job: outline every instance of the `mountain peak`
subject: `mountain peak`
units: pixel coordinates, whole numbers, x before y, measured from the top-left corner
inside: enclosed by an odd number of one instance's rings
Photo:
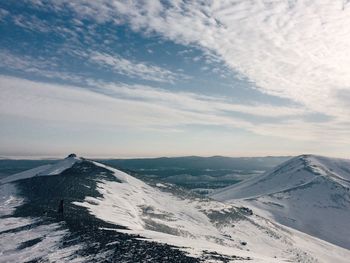
[[[214,198],[221,200],[244,198],[250,198],[259,196],[272,194],[304,186],[312,182],[320,181],[325,181],[341,185],[348,188],[350,184],[350,160],[326,157],[308,154],[303,154],[290,159],[262,175],[242,182],[218,191],[214,194]]]
[[[75,154],[71,154],[67,157],[57,162],[52,164],[48,164],[41,166],[13,175],[8,176],[2,179],[0,179],[0,184],[10,183],[16,181],[25,179],[38,176],[45,176],[58,175],[62,173],[64,171],[72,167],[75,163],[79,163],[83,160],[82,158],[78,158]]]
[[[307,233],[344,247],[350,248],[350,241],[348,237],[350,233],[347,229],[348,221],[343,219],[350,217],[350,160],[334,158],[305,154],[293,158],[285,162],[274,169],[260,176],[242,182],[222,190],[218,191],[212,195],[213,198],[222,201],[232,201],[235,199],[243,199],[242,202],[246,202],[253,206],[268,212],[271,216],[279,222]],[[333,229],[330,232],[322,231],[322,229]]]

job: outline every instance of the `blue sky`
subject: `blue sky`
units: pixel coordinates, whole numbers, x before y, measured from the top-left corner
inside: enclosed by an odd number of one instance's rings
[[[0,6],[0,156],[61,156],[73,151],[85,156],[133,157],[138,156],[218,155],[240,156],[289,155],[309,153],[346,157],[350,152],[349,129],[350,65],[350,9],[345,1],[289,1],[281,0],[271,3],[261,0],[255,3],[248,1],[104,1],[29,0],[25,1],[1,1]]]

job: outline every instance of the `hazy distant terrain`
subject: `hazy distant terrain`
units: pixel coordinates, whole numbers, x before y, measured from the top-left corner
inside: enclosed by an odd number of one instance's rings
[[[271,169],[290,158],[290,157],[230,157],[217,156],[209,157],[187,156],[189,157],[157,158],[133,159],[120,159],[98,160],[112,167],[124,170],[135,175],[137,175],[143,179],[153,179],[175,184],[191,189],[212,189],[224,187],[238,182],[244,179],[261,174],[266,171]]]
[[[179,157],[169,158],[165,157],[157,158],[131,159],[105,159],[99,161],[108,165],[131,173],[138,177],[148,180],[158,180],[182,186],[191,189],[212,189],[224,187],[233,184],[250,177],[258,175],[278,165],[291,157],[251,157],[247,158],[243,157],[239,158],[225,157],[220,156],[206,157],[188,156],[190,157]],[[57,160],[14,160],[2,159],[0,162],[0,177],[10,175],[42,165],[49,164],[57,162]]]

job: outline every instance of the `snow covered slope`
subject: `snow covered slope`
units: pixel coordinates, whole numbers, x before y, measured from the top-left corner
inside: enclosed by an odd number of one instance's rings
[[[16,186],[13,183],[0,185],[0,262],[20,262],[83,262],[87,260],[84,257],[75,255],[76,251],[80,249],[80,244],[75,244],[68,247],[62,247],[64,237],[68,234],[68,230],[64,228],[60,222],[49,222],[43,225],[41,217],[20,217],[14,214],[17,208],[26,202],[20,195]]]
[[[350,256],[350,252],[304,234],[281,226],[271,221],[261,217],[239,206],[232,204],[227,204],[197,197],[179,195],[169,186],[153,187],[125,173],[100,164],[93,163],[112,171],[118,182],[109,182],[105,181],[98,184],[98,188],[103,198],[87,197],[84,202],[74,204],[88,208],[90,212],[99,218],[109,222],[127,227],[127,230],[117,230],[127,233],[139,234],[143,237],[177,246],[194,256],[201,257],[206,250],[212,253],[218,253],[232,260],[236,257],[246,260],[251,259],[257,262],[279,262],[283,261],[302,262],[330,262],[334,260],[341,262],[347,262],[343,259]]]
[[[25,179],[37,176],[42,176],[57,175],[68,169],[73,166],[76,162],[80,162],[82,160],[81,159],[75,156],[68,156],[68,157],[58,162],[59,163],[45,165],[25,171],[14,175],[8,176],[0,180],[0,184],[3,184]]]
[[[268,172],[263,175],[215,192],[212,197],[217,200],[229,202],[237,202],[237,199],[245,200],[240,202],[252,207],[259,209],[263,214],[283,224],[341,246],[350,249],[350,230],[349,226],[350,218],[350,160],[338,159],[309,155],[303,155],[294,158],[282,164],[270,172]]]
[[[125,173],[96,162],[82,160],[55,176],[36,176],[6,184],[0,186],[3,204],[10,204],[18,200],[19,204],[8,206],[0,206],[0,240],[7,239],[6,244],[0,244],[0,253],[10,259],[22,257],[23,261],[35,258],[44,261],[54,257],[56,262],[68,260],[99,262],[111,261],[120,262],[270,262],[348,262],[350,251],[284,226],[261,216],[237,203],[228,204],[197,196],[191,193],[168,184],[148,184]],[[60,200],[65,200],[64,216],[57,212],[57,205]],[[63,256],[59,258],[60,254],[50,255],[55,247]],[[46,241],[49,249],[40,248]],[[10,195],[5,191],[14,187]],[[26,236],[25,243],[21,242],[22,236]],[[50,236],[58,238],[51,241]]]

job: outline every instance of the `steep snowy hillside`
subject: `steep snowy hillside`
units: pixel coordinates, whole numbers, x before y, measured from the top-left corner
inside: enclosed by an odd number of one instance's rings
[[[10,176],[0,179],[0,184],[3,184],[33,177],[38,176],[42,176],[57,175],[61,173],[65,170],[71,167],[76,163],[82,161],[81,158],[76,157],[75,154],[71,154],[60,162],[53,164],[49,164],[41,166]]]
[[[350,228],[348,227],[350,218],[350,160],[329,158],[309,155],[303,155],[294,158],[282,164],[273,170],[261,176],[215,192],[212,197],[217,200],[237,203],[237,199],[244,200],[244,203],[260,210],[266,215],[283,224],[349,249],[350,249]]]
[[[167,184],[150,185],[127,174],[96,162],[78,159],[69,167],[64,160],[60,165],[43,169],[44,172],[27,172],[33,176],[13,176],[14,180],[8,179],[0,185],[1,204],[0,209],[0,262],[54,261],[97,262],[233,262],[346,262],[350,255],[350,251],[283,226],[255,214],[255,212],[235,204],[228,204],[198,197],[186,191]],[[64,203],[63,213],[59,209],[62,199]],[[37,174],[51,176],[34,176]]]

